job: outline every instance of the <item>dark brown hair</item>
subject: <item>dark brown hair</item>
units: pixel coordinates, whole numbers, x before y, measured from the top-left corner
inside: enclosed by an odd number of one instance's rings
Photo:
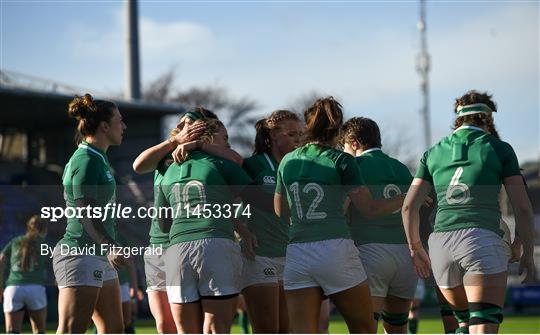
[[[454,130],[465,124],[475,125],[480,127],[485,126],[490,134],[498,138],[500,138],[493,119],[492,114],[479,113],[458,117],[456,118],[454,124]],[[488,106],[493,112],[497,111],[496,103],[492,100],[492,96],[486,92],[479,92],[475,90],[470,90],[462,96],[455,99],[454,106],[454,112],[457,112],[457,108],[460,106],[465,106],[478,103],[482,103]]]
[[[364,150],[372,148],[382,148],[380,131],[376,122],[368,118],[360,117],[354,117],[347,121],[341,128],[341,137],[340,141],[343,146],[346,143],[350,143],[355,139],[364,149]]]
[[[270,131],[274,129],[279,129],[280,123],[287,120],[300,121],[298,115],[288,110],[277,110],[272,113],[269,117],[259,120],[255,125],[256,133],[254,150],[253,154],[261,154],[267,152],[269,152],[271,148]]]
[[[77,131],[78,129],[77,142],[80,142],[81,138],[95,134],[101,122],[109,122],[113,115],[113,111],[116,106],[113,102],[102,100],[94,100],[90,94],[86,93],[83,97],[76,95],[69,105],[68,112],[69,117],[76,119],[78,122]]]
[[[340,128],[343,122],[343,116],[342,107],[340,103],[331,96],[326,98],[321,98],[315,101],[315,103],[304,112],[304,116],[307,128],[305,134],[306,134],[305,138],[307,142],[316,141],[327,144],[333,144],[340,131]]]
[[[20,245],[19,254],[21,267],[22,271],[28,271],[31,267],[33,263],[37,263],[38,255],[38,248],[35,242],[41,232],[42,234],[46,229],[46,223],[40,220],[40,218],[38,215],[34,215],[28,220],[26,225],[27,231],[25,237],[21,240]]]

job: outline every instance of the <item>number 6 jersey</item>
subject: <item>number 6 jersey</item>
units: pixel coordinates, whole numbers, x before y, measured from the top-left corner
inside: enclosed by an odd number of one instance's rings
[[[437,194],[438,204],[434,232],[450,231],[468,228],[483,228],[493,231],[502,236],[503,232],[499,228],[501,216],[498,199],[501,186],[504,178],[520,174],[517,158],[511,146],[475,126],[465,125],[457,129],[426,152],[420,162],[416,176],[433,184]]]

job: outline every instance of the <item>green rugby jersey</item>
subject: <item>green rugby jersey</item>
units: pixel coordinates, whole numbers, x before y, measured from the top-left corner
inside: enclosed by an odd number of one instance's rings
[[[150,245],[162,246],[163,248],[167,248],[169,243],[169,234],[162,232],[159,226],[159,222],[158,217],[153,217],[151,220],[151,226],[149,234],[150,238]],[[157,195],[159,191],[159,186],[168,168],[172,162],[172,156],[168,155],[159,162],[157,167],[154,173],[154,207],[158,208],[157,205]]]
[[[270,257],[285,257],[288,238],[288,222],[276,216],[274,212],[270,212],[254,207],[252,210],[252,216],[247,222],[249,230],[256,236],[258,245],[255,249],[255,254],[259,256]],[[278,164],[271,154],[264,153],[252,156],[244,160],[243,168],[254,181],[256,185],[261,185],[260,190],[273,196],[275,189]]]
[[[82,198],[86,198],[95,200],[95,206],[99,207],[104,214],[107,203],[115,204],[115,200],[116,184],[105,152],[92,145],[82,141],[70,159],[64,170],[63,175],[64,197],[66,201],[66,207],[77,208],[75,201]],[[67,223],[66,232],[58,244],[64,244],[73,247],[91,246],[96,244],[85,231],[78,218],[75,217],[67,219]],[[115,239],[115,222],[111,215],[111,209],[109,209],[106,220],[99,223],[104,225],[104,229],[111,239]],[[100,251],[99,245],[95,250],[97,255]],[[86,210],[82,213],[86,214]]]
[[[472,126],[462,126],[427,151],[421,160],[416,176],[433,184],[437,194],[438,204],[434,232],[449,231],[468,228],[484,228],[495,232],[502,236],[503,232],[499,227],[501,215],[498,198],[500,189],[504,178],[521,174],[516,156],[511,146],[489,134],[480,128]]]
[[[289,243],[298,243],[319,241],[340,238],[350,238],[349,228],[344,215],[344,203],[349,191],[365,183],[353,156],[329,147],[315,144],[308,144],[293,151],[285,156],[279,165],[276,192],[280,194],[286,193],[290,210],[291,222],[289,233]]]
[[[232,205],[235,198],[245,186],[252,183],[251,179],[242,168],[231,161],[207,154],[200,151],[191,152],[189,159],[181,164],[172,164],[167,170],[160,185],[157,203],[159,207],[172,207],[177,213],[173,218],[172,225],[169,235],[171,245],[179,243],[207,238],[228,238],[234,240],[234,228],[232,218],[226,218],[235,211],[227,213],[225,205]],[[203,218],[205,204],[211,213],[210,218]],[[185,205],[189,204],[190,213],[189,218]],[[201,215],[197,218],[196,211],[197,204]]]
[[[13,285],[44,284],[46,279],[46,256],[41,254],[41,244],[46,244],[45,240],[39,236],[34,242],[35,254],[36,257],[32,257],[27,271],[23,271],[21,261],[21,243],[25,236],[23,235],[14,238],[7,244],[1,252],[10,262],[10,270],[6,285],[7,286]]]
[[[387,199],[407,192],[413,178],[407,167],[396,159],[390,157],[382,152],[380,148],[374,148],[365,151],[355,159],[359,167],[363,178],[369,189],[374,199]],[[407,242],[403,226],[400,209],[392,214],[375,219],[366,219],[352,204],[350,209],[351,217],[351,234],[353,239],[357,245],[369,243],[402,244],[406,244]]]

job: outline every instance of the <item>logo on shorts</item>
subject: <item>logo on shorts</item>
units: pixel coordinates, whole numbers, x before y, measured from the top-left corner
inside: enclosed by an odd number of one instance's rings
[[[97,270],[96,269],[93,273],[94,279],[97,280],[102,280],[102,277],[103,271]]]
[[[274,277],[275,275],[275,269],[273,268],[266,268],[262,271],[264,272],[265,276],[270,277]]]

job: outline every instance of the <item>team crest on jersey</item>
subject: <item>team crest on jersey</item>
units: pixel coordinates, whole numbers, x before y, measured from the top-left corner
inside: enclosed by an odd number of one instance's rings
[[[110,171],[106,171],[106,175],[108,179],[108,181],[112,181],[114,179]]]
[[[273,176],[264,176],[263,179],[263,183],[266,184],[276,184],[276,178]]]

